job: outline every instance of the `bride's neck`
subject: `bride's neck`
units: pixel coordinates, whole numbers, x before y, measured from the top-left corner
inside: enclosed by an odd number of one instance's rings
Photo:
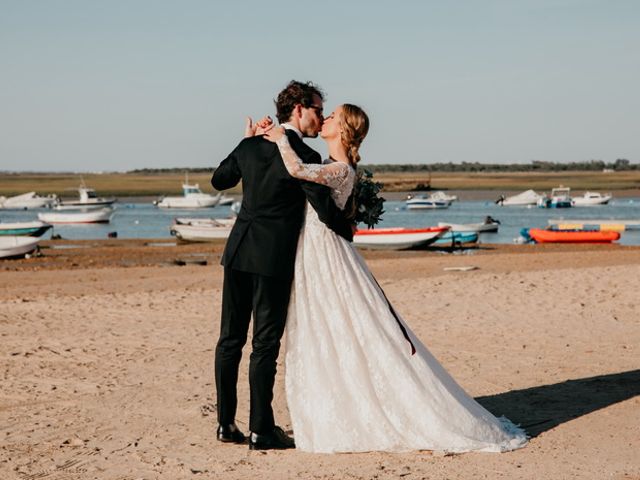
[[[330,158],[334,160],[339,161],[345,163],[349,163],[348,157],[346,153],[346,150],[342,143],[340,139],[332,140],[328,142],[328,150]]]

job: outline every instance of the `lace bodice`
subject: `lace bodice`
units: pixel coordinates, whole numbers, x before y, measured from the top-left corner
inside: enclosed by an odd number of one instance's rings
[[[286,135],[276,142],[279,149],[285,166],[290,175],[299,179],[325,185],[331,188],[331,195],[338,208],[344,209],[347,201],[353,189],[355,180],[355,170],[347,164],[342,162],[333,161],[329,159],[325,160],[323,164],[304,164],[294,151],[290,144]]]

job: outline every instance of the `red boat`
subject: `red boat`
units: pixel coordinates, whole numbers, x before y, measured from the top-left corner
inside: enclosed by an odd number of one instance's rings
[[[531,228],[528,233],[530,237],[538,243],[610,243],[619,240],[620,236],[620,232],[610,231],[580,230],[552,230]]]

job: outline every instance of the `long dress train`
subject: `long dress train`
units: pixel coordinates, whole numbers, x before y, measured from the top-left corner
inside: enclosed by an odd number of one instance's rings
[[[452,452],[478,451],[503,452],[523,447],[528,442],[526,433],[504,417],[497,418],[466,393],[431,354],[401,318],[394,316],[386,299],[363,259],[354,246],[334,233],[321,222],[313,208],[307,205],[306,219],[298,243],[294,279],[286,327],[285,381],[287,397],[297,448],[309,452],[337,452],[434,450]],[[355,173],[347,164],[331,165],[327,176],[320,165],[303,166],[297,161],[297,169],[289,170],[295,176],[324,183],[333,188],[333,197],[339,207],[343,209],[353,186]],[[399,322],[403,325],[417,353],[411,355],[411,346],[403,334]],[[288,152],[285,145],[281,150],[286,165]]]

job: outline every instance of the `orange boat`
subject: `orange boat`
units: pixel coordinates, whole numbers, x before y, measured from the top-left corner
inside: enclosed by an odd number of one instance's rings
[[[530,237],[538,243],[610,243],[620,238],[620,233],[613,231],[577,230],[552,230],[531,228],[528,233]]]

